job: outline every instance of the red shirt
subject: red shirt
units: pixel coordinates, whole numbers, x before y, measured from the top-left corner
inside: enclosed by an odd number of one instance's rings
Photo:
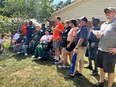
[[[22,27],[22,31],[25,36],[27,34],[27,30],[25,29],[27,29],[27,25],[23,25]]]
[[[55,28],[57,28],[61,30],[62,32],[58,31],[59,30],[54,30],[53,33],[53,41],[60,40],[62,40],[62,34],[61,33],[64,31],[64,27],[62,23],[61,22],[57,24]]]

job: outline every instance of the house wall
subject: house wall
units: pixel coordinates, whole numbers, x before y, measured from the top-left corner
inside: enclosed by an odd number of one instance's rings
[[[86,16],[90,22],[92,17],[96,17],[100,18],[101,21],[105,21],[106,19],[103,9],[104,11],[104,8],[109,7],[116,7],[116,1],[114,0],[78,0],[81,1],[77,3],[75,2],[74,1],[75,4],[69,6],[64,8],[65,9],[62,9],[52,14],[50,18],[50,21],[54,21],[55,16],[60,16],[62,19],[62,21],[67,20],[75,19],[79,18],[83,16]]]

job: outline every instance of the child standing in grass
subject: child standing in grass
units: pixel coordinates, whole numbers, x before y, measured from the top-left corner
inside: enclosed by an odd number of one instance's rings
[[[0,52],[3,52],[4,48],[4,35],[2,34],[0,34]]]

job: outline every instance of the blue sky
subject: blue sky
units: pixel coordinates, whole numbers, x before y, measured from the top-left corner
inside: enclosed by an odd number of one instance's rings
[[[56,4],[61,1],[67,1],[65,0],[54,0],[54,4]]]
[[[61,1],[65,2],[67,0],[54,0],[54,3],[52,4],[56,4]],[[75,0],[70,0],[73,1]]]

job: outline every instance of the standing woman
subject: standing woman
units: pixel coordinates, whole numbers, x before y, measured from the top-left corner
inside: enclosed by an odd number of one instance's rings
[[[77,27],[76,20],[71,20],[70,25],[71,25],[71,29],[68,34],[67,40],[67,44],[65,52],[64,57],[63,65],[66,65],[67,57],[67,55],[70,55],[70,62],[71,64],[72,53],[74,52],[72,52],[75,47],[75,42],[74,42],[78,28]]]

